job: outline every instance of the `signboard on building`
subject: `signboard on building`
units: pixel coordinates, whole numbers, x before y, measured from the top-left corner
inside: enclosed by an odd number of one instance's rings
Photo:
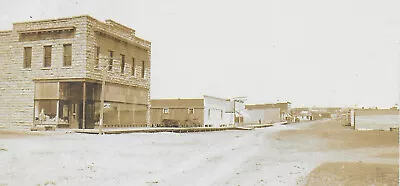
[[[111,104],[109,103],[104,103],[104,108],[110,108],[111,106]]]

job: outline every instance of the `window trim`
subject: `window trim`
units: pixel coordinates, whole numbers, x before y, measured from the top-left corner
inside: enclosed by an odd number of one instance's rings
[[[194,114],[195,113],[195,109],[193,108],[188,108],[188,114]]]
[[[43,58],[44,56],[43,61],[43,67],[45,68],[49,68],[51,67],[52,57],[52,47],[53,49],[52,45],[44,45],[43,47],[44,53]],[[46,56],[46,48],[49,48],[50,54],[49,56]],[[49,64],[47,67],[46,64],[46,59],[49,59]]]
[[[32,47],[24,47],[24,55],[23,68],[26,69],[30,69],[32,66],[32,49],[33,51]],[[27,49],[30,49],[30,53],[29,58],[28,58],[27,53]],[[29,59],[29,66],[27,65],[28,63],[27,64],[28,60],[27,59]]]
[[[121,74],[124,74],[125,70],[126,63],[125,65],[126,62],[125,59],[125,55],[124,54],[120,54],[121,58]]]
[[[169,108],[163,108],[162,110],[163,114],[169,114]]]
[[[134,76],[136,75],[135,62],[135,58],[132,58],[132,64],[131,71],[131,75]]]
[[[108,71],[112,71],[114,56],[114,51],[110,50],[109,50],[109,54],[108,67]]]
[[[68,43],[70,44],[63,44],[63,67],[67,67],[72,66],[72,44]],[[66,54],[66,47],[69,46],[70,48],[70,55],[68,56]],[[68,66],[66,63],[66,57],[68,57],[70,58],[70,63]]]
[[[141,78],[145,78],[145,61],[142,60],[142,69],[141,74],[142,72],[141,77]]]
[[[95,67],[97,67],[98,68],[100,64],[100,60],[99,62],[100,58],[100,48],[101,47],[97,46],[95,48]]]

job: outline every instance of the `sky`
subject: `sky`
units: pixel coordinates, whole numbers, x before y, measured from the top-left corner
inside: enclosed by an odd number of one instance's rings
[[[117,0],[113,1],[91,0],[82,1],[72,0],[59,1],[49,0],[11,1],[0,1],[0,30],[11,30],[13,22],[65,17],[81,15],[89,15],[101,21],[111,19],[136,30],[136,35],[152,42],[151,77],[151,98],[196,98],[206,95],[228,98],[238,96],[247,96],[247,103],[253,104],[291,101],[293,107],[309,107],[313,106],[330,107],[362,106],[367,107],[390,107],[400,103],[400,19],[400,0],[338,0],[334,1],[322,0],[249,0],[245,1],[225,0],[203,0],[199,1],[179,0]]]

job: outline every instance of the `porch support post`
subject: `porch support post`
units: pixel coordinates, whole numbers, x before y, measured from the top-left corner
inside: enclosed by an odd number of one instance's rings
[[[121,119],[120,116],[121,118],[120,111],[121,108],[119,107],[122,105],[117,104],[117,115],[118,119],[117,117],[118,121],[119,128],[120,126],[121,128]]]
[[[86,83],[84,80],[83,85],[83,105],[82,103],[83,107],[82,105],[83,109],[82,107],[83,114],[82,121],[82,128],[85,129],[86,129]]]
[[[135,104],[132,104],[132,123],[133,127],[137,127],[134,125],[136,124],[135,119]]]
[[[147,107],[146,124],[147,122],[148,127],[151,127],[152,123],[151,122],[151,117],[150,116],[151,112],[150,108],[150,104],[148,104]]]
[[[57,105],[56,109],[57,107],[56,114],[56,127],[59,123],[59,116],[60,100],[60,83],[58,80],[57,85]]]
[[[36,127],[36,122],[35,124],[36,120],[36,115],[35,117],[36,113],[36,104],[35,100],[36,96],[36,82],[34,82],[34,90],[33,105],[33,116],[32,120],[33,118],[32,126],[35,127]]]
[[[100,97],[101,101],[100,108],[100,116],[99,129],[99,133],[101,134],[103,133],[104,111],[104,106],[105,86],[105,82],[106,68],[109,67],[105,65],[103,66],[102,67],[102,78],[101,93]],[[105,61],[104,61],[105,63],[107,62]]]

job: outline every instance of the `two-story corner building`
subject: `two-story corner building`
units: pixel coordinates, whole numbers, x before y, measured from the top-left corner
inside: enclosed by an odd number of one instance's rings
[[[150,90],[151,43],[135,36],[135,30],[110,20],[103,22],[97,20],[89,16],[79,16],[75,17],[14,23],[11,31],[0,31],[0,124],[19,124],[52,125],[60,127],[81,128],[93,128],[99,124],[102,117],[104,127],[122,127],[145,126],[149,124],[150,116],[149,100]]]

